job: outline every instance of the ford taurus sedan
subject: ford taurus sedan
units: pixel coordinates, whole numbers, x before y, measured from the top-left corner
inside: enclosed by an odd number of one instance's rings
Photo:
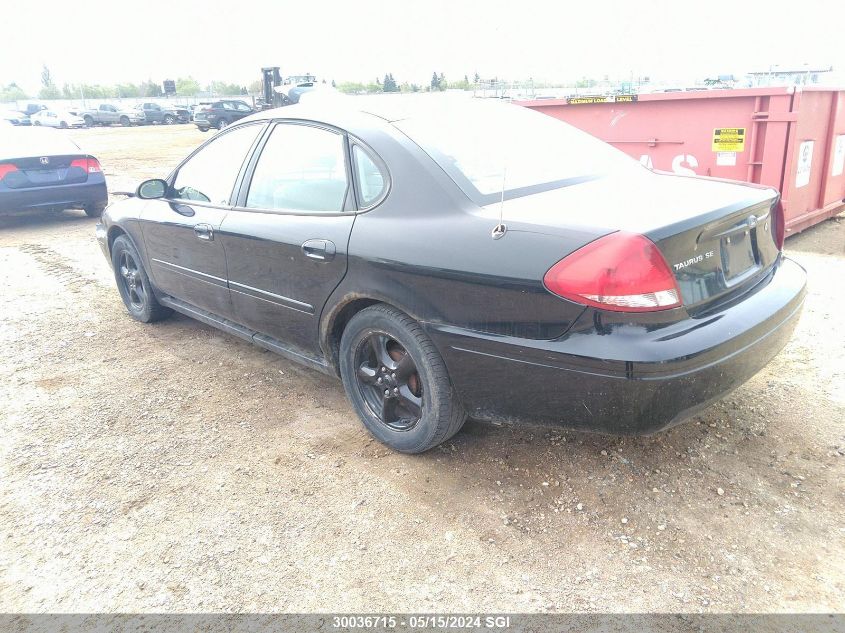
[[[174,310],[341,379],[355,411],[373,436],[396,450],[413,453],[427,450],[456,434],[467,417],[505,421],[532,420],[603,433],[634,434],[655,432],[686,419],[752,377],[786,344],[799,316],[805,295],[805,271],[782,254],[784,223],[778,193],[766,187],[652,172],[609,146],[555,119],[510,104],[431,97],[292,106],[247,117],[204,143],[165,179],[142,182],[135,197],[112,204],[96,231],[129,314],[145,323],[165,318]]]
[[[84,151],[61,132],[40,128],[29,128],[11,127],[0,130],[0,212],[31,210],[49,210],[58,211],[71,208],[81,208],[91,217],[99,216],[107,204],[108,196],[106,182],[100,164],[97,159]]]

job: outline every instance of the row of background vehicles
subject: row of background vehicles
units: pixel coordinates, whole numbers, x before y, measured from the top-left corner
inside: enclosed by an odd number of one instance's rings
[[[190,106],[180,106],[150,102],[146,102],[132,107],[103,103],[89,109],[71,108],[54,108],[39,104],[28,104],[23,111],[11,110],[0,111],[0,120],[15,126],[37,126],[61,128],[74,128],[117,125],[127,126],[157,124],[168,125],[189,123],[194,120],[195,112],[205,108],[213,107],[223,102],[214,102],[202,103]],[[238,101],[237,111],[246,109],[246,115],[253,112],[252,108],[243,101]],[[235,103],[230,100],[222,100],[227,103]],[[231,118],[230,123],[237,119]]]

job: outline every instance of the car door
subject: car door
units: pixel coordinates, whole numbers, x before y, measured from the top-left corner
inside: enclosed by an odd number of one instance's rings
[[[328,297],[341,281],[347,270],[347,246],[354,219],[354,198],[347,156],[347,137],[340,131],[313,124],[283,122],[274,125],[251,161],[235,207],[222,222],[222,237],[227,256],[231,296],[237,321],[264,335],[281,342],[288,349],[312,354],[318,350],[318,327],[321,311]]]
[[[112,106],[105,104],[99,106],[100,114],[100,118],[101,122],[110,124],[117,122],[116,109]]]
[[[169,179],[168,198],[149,201],[141,213],[141,224],[152,282],[160,291],[217,315],[231,318],[233,312],[227,285],[226,258],[219,230],[229,208],[233,189],[243,166],[265,123],[257,121],[218,135],[203,145],[186,160]]]

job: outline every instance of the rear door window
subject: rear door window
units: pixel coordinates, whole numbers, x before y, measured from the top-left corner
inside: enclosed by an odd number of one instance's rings
[[[307,125],[289,124],[279,124],[274,128],[263,149],[255,167],[247,196],[246,207],[252,208],[320,212],[340,212],[344,210],[348,186],[347,172],[345,160],[345,139],[343,135],[331,130]]]
[[[352,159],[359,190],[358,195],[358,203],[361,208],[365,208],[374,204],[382,195],[386,187],[386,180],[385,176],[371,155],[359,145],[355,144],[352,148]]]

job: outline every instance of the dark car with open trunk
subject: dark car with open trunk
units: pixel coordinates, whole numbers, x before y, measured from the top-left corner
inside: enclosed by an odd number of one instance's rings
[[[784,227],[778,193],[770,188],[653,172],[609,146],[557,120],[513,105],[426,95],[417,99],[335,100],[266,111],[237,122],[197,149],[167,179],[142,182],[136,196],[109,206],[96,232],[130,315],[147,323],[176,310],[326,373],[339,376],[358,415],[377,439],[402,452],[423,452],[454,435],[467,417],[507,421],[530,420],[607,433],[652,433],[682,421],[752,377],[785,345],[797,321],[805,295],[805,271],[782,254]]]

